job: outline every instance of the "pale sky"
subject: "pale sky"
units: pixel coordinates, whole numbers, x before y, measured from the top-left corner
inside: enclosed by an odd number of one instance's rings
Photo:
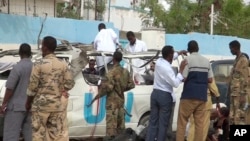
[[[171,7],[170,6],[165,0],[160,0],[158,1],[162,4],[165,9],[166,10],[167,10]],[[250,0],[243,0],[246,4],[250,3]],[[197,1],[195,0],[189,0],[195,2]]]
[[[244,0],[245,3],[249,3],[250,1],[250,0]]]
[[[133,0],[115,0],[115,4],[113,5],[118,6],[127,7],[131,7],[130,2]],[[171,5],[167,4],[166,0],[159,0],[159,1],[165,8],[167,10],[171,7],[169,6]],[[246,3],[250,3],[250,0],[242,0]],[[189,0],[195,2],[198,0]]]

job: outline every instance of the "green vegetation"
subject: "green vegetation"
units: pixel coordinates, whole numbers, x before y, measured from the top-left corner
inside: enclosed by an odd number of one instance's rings
[[[81,7],[81,0],[73,0],[72,2],[58,3],[57,6],[57,17],[71,18],[74,19],[83,19],[83,17],[80,17]],[[88,9],[92,11],[90,12],[95,12],[96,10],[96,15],[95,19],[97,20],[101,20],[104,12],[105,12],[106,9],[105,0],[88,0],[90,1],[86,1],[86,3],[84,5],[84,9]]]
[[[80,0],[75,0],[74,3],[67,3],[69,2],[62,3],[58,3],[57,6],[57,17],[69,18],[74,19],[80,19]]]
[[[210,33],[210,20],[211,4],[214,3],[214,34],[223,35],[228,35],[241,37],[246,38],[250,38],[250,6],[244,4],[242,0],[198,0],[195,3],[188,0],[165,0],[171,4],[170,8],[167,12],[161,5],[157,4],[157,0],[148,0],[146,4],[141,4],[141,8],[143,9],[147,6],[150,10],[146,16],[142,16],[142,19],[146,17],[150,17],[154,19],[153,25],[157,27],[161,27],[165,28],[167,33],[184,33],[193,32]]]

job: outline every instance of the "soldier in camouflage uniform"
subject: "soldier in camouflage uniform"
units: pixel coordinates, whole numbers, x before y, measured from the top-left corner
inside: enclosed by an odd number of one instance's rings
[[[241,53],[240,48],[240,44],[237,40],[230,42],[229,46],[232,54],[237,56],[236,57],[236,58],[231,72],[229,84],[230,105],[230,124],[234,124],[239,125],[239,124],[243,125],[246,123],[245,118],[246,113],[245,112],[246,101],[247,97],[248,73],[248,61],[246,57]]]
[[[246,108],[247,108],[246,119],[246,124],[249,125],[250,125],[250,65],[249,56],[245,53],[242,54],[245,55],[249,62],[248,71],[248,90],[247,88],[248,97],[247,95],[248,101],[247,99],[248,104]]]
[[[27,92],[28,98],[26,104],[27,111],[31,109],[32,115],[32,140],[37,141],[69,141],[65,136],[64,130],[65,114],[65,108],[61,98],[74,86],[74,82],[70,71],[69,71],[67,63],[64,61],[59,59],[53,54],[57,46],[56,39],[52,37],[48,36],[43,39],[42,46],[42,51],[43,59],[34,63]]]
[[[101,83],[101,85],[99,86],[97,98],[96,96],[95,99],[99,98],[105,95],[107,95],[106,106],[106,136],[110,139],[114,138],[117,135],[121,133],[121,131],[125,129],[125,122],[124,101],[124,92],[129,90],[135,87],[133,80],[128,71],[120,66],[119,64],[122,59],[122,53],[118,52],[115,52],[113,56],[113,62],[114,66],[113,67],[106,76],[106,81]]]

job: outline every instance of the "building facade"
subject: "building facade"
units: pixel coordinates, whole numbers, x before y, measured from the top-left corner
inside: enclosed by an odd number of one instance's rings
[[[90,8],[88,5],[90,0],[83,0],[83,4],[81,14],[82,19],[89,20],[96,20],[110,22],[114,23],[114,26],[120,30],[127,31],[132,31],[137,32],[141,31],[142,27],[142,16],[147,12],[139,8],[141,2],[148,1],[146,0],[94,0],[98,3],[103,3],[105,6],[105,10],[101,13],[96,12],[94,7]]]
[[[56,4],[59,2],[64,2],[69,0],[0,0],[0,12],[2,13],[18,15],[31,16],[41,17],[45,15],[46,12],[48,16],[52,17],[56,17]]]
[[[48,17],[57,17],[57,7],[58,3],[68,2],[68,5],[74,5],[79,11],[79,18],[83,20],[96,20],[101,21],[110,22],[114,23],[114,26],[120,30],[137,32],[141,31],[142,27],[142,22],[141,18],[143,14],[146,14],[144,10],[139,9],[140,3],[148,1],[146,0],[0,0],[0,13],[3,13],[17,15],[31,16],[38,17],[44,17],[46,12]],[[101,7],[101,12],[100,9],[100,2],[105,7]]]

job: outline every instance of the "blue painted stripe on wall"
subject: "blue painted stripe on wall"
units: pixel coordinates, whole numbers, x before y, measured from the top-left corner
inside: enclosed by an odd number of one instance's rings
[[[89,44],[93,41],[95,37],[98,32],[98,24],[102,22],[98,21],[91,21],[79,20],[60,18],[49,18],[49,16],[44,24],[43,31],[40,38],[50,35],[60,39],[65,39],[71,42],[80,42],[84,43]],[[12,15],[4,14],[0,14],[0,43],[14,43],[19,44],[24,42],[32,44],[36,44],[38,35],[42,24],[43,18],[39,17],[32,17]],[[114,28],[113,23],[103,22],[106,24],[107,28],[111,28],[115,30],[115,32],[119,35],[118,29]]]
[[[234,40],[238,40],[241,44],[241,49],[242,51],[247,53],[250,54],[250,40],[231,36],[227,36],[213,35],[197,33],[192,33],[188,34],[166,34],[166,44],[174,46],[175,50],[185,50],[187,49],[187,45],[190,40],[195,40],[198,42],[200,50],[198,51],[202,54],[207,55],[217,55],[230,56],[232,55],[229,49],[229,43]]]
[[[173,45],[176,50],[180,50],[187,49],[187,45],[188,41],[192,40],[196,40],[199,44],[200,48],[200,53],[206,55],[214,55],[231,56],[228,46],[229,42],[236,39],[241,43],[242,47],[242,51],[250,55],[250,51],[249,47],[250,43],[250,40],[235,37],[227,36],[212,35],[197,33],[192,33],[188,34],[166,34],[166,44]],[[12,15],[4,14],[0,14],[0,44],[19,44],[24,42],[32,44],[37,44],[37,37],[42,24],[43,18],[39,17],[31,17]],[[91,21],[79,20],[60,18],[48,18],[45,23],[41,38],[50,35],[60,39],[65,39],[71,42],[79,42],[89,44],[93,41],[98,31],[97,27],[100,21]],[[113,23],[105,23],[107,28],[111,28],[115,30],[119,36],[119,31],[115,28]],[[120,42],[124,48],[127,42],[126,39],[120,39]]]

